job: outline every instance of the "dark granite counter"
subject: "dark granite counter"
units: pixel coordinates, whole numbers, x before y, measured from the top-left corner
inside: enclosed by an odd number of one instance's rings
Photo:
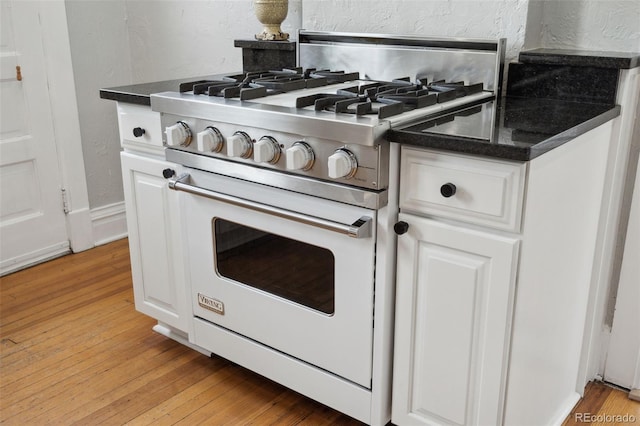
[[[391,131],[387,134],[390,141],[411,145],[523,161],[532,159],[619,115],[621,107],[611,104],[576,102],[553,99],[508,97],[504,99],[497,115],[498,122],[492,134],[460,136],[460,125],[449,124],[458,135],[448,134],[443,122],[462,123],[475,119],[479,121],[469,127],[478,128],[486,127],[487,117],[492,115],[478,111],[470,114],[438,118],[442,130],[425,128],[427,121]],[[100,98],[141,105],[150,105],[150,94],[177,90],[180,82],[219,78],[220,76],[213,75],[189,79],[172,80],[101,89]]]
[[[223,75],[229,75],[228,74],[222,74],[179,79],[129,85],[110,88],[105,88],[100,90],[100,98],[105,99],[128,103],[144,105],[150,106],[150,94],[170,91],[178,91],[180,83],[188,81],[211,80],[219,79]]]
[[[640,66],[640,53],[626,52],[592,51],[568,49],[561,49],[539,48],[520,52],[519,57],[520,62],[535,64],[572,66],[604,68],[629,69]]]
[[[454,113],[389,131],[388,136],[389,141],[410,145],[456,152],[522,161],[527,161],[537,157],[614,118],[620,114],[620,106],[611,105],[564,101],[536,98],[508,98],[504,99],[496,117],[495,127],[488,126],[487,117],[492,115],[487,109],[495,107],[489,104],[475,107],[461,113]]]
[[[387,136],[390,141],[410,145],[523,161],[528,161],[620,115],[620,107],[615,104],[619,70],[640,66],[640,53],[600,52],[549,49],[535,49],[519,53],[520,62],[510,64],[507,85],[507,95],[498,106],[495,101],[469,108],[462,112],[445,115],[408,126],[392,129]],[[221,75],[209,76],[108,88],[100,91],[100,98],[150,106],[150,94],[167,91],[177,91],[181,82],[188,81],[219,79]],[[293,52],[295,43],[284,42],[267,44],[267,50]],[[238,47],[266,50],[264,42],[250,41],[235,41]]]
[[[296,41],[273,41],[251,40],[234,40],[234,46],[242,49],[243,67],[243,71],[247,72],[264,70],[265,69],[275,69],[292,68],[296,66]]]

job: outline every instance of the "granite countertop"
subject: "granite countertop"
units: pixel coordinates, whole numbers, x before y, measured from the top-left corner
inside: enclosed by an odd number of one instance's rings
[[[499,122],[494,136],[490,139],[446,135],[423,132],[419,124],[389,131],[387,137],[390,141],[410,145],[523,161],[530,160],[608,121],[619,115],[621,107],[614,105],[564,101],[552,99],[507,97],[503,101],[499,111]],[[171,80],[100,89],[100,98],[141,105],[150,105],[150,94],[168,91],[177,91],[181,82],[220,78],[219,74],[188,79]]]
[[[171,91],[177,92],[181,83],[192,81],[209,80],[219,80],[222,76],[229,75],[227,72],[226,74],[220,74],[179,79],[145,83],[135,84],[123,86],[101,89],[99,93],[101,98],[121,102],[150,106],[150,94]]]
[[[537,48],[520,52],[519,59],[521,62],[541,64],[603,68],[628,69],[634,68],[640,66],[640,53],[630,52],[595,51],[568,49]]]
[[[522,76],[510,72],[513,81],[509,91],[519,95],[503,98],[496,115],[497,121],[492,134],[479,136],[460,136],[457,124],[449,124],[453,130],[449,134],[424,129],[428,121],[390,130],[387,135],[387,140],[404,144],[521,161],[528,161],[620,115],[620,107],[614,104],[611,96],[603,101],[592,92],[563,99],[546,97],[550,91],[557,91],[559,86],[557,73],[553,71],[550,78],[531,78],[526,73]],[[178,91],[180,83],[187,81],[215,80],[226,74],[211,75],[100,89],[100,98],[149,106],[151,94],[169,91]],[[552,51],[548,49],[538,49],[521,53],[521,58],[532,56],[536,62],[545,66],[561,59],[574,63],[577,59],[563,51]],[[487,127],[487,117],[492,114],[467,114],[468,118],[450,118],[452,123],[461,123],[469,127]],[[636,66],[639,56],[630,55],[613,54],[601,57],[605,64],[612,60],[618,66]],[[573,87],[575,82],[573,74],[569,73],[566,85]],[[590,55],[583,55],[582,59],[591,65],[595,59]],[[615,93],[616,82],[612,81],[607,91]],[[474,116],[476,120],[468,123]]]
[[[502,100],[497,116],[497,122],[492,134],[473,136],[450,135],[445,132],[438,132],[431,122],[438,120],[430,120],[397,129],[392,129],[387,135],[390,141],[409,145],[522,161],[527,161],[537,157],[566,142],[620,115],[620,106],[611,105],[563,101],[554,99],[506,97]],[[448,126],[457,130],[466,126],[465,121],[474,119],[473,115],[463,115],[454,117],[450,115],[439,119],[438,127]],[[472,121],[472,127],[481,127],[480,121],[474,125]],[[475,113],[481,118],[481,112]]]

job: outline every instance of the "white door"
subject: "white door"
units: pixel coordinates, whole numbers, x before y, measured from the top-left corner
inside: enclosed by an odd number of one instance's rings
[[[398,237],[396,288],[396,317],[393,383],[392,422],[399,425],[430,425],[434,424],[477,425],[501,425],[510,317],[516,272],[515,267],[519,246],[519,240],[445,224],[429,219],[401,213],[398,218],[408,224],[408,232]]]
[[[239,182],[226,178],[210,176],[191,170],[190,174],[194,185],[212,189],[205,196],[185,194],[181,202],[186,237],[185,246],[194,315],[369,388],[371,384],[373,324],[373,295],[375,248],[375,235],[365,235],[355,239],[313,222],[318,217],[334,223],[355,224],[364,216],[375,223],[375,211],[272,188]],[[261,206],[256,210],[237,200],[251,199]]]
[[[618,291],[609,346],[604,373],[605,380],[626,388],[635,389],[640,389],[640,262],[640,200],[640,173],[637,173],[623,257]],[[640,123],[636,126],[640,131]]]
[[[163,170],[170,168],[181,174],[180,167],[172,163],[123,152],[121,157],[126,208],[135,304],[137,310],[175,328],[186,332],[188,328],[189,313],[187,307],[182,249],[180,241],[179,210],[178,193],[169,189],[166,180],[163,176]]]
[[[0,79],[0,259],[0,274],[4,274],[44,259],[69,251],[69,245],[63,207],[58,160],[44,59],[38,2],[16,2],[1,0]]]

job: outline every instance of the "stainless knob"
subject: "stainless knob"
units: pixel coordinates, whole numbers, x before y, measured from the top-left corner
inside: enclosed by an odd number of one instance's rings
[[[286,168],[289,170],[308,170],[312,168],[315,160],[315,156],[312,148],[307,143],[300,141],[296,141],[291,147],[286,150]]]
[[[269,163],[273,164],[277,163],[281,155],[281,150],[279,145],[276,139],[270,136],[264,136],[255,143],[253,148],[254,154],[254,161],[261,163]]]
[[[241,131],[237,131],[231,136],[227,138],[227,154],[229,157],[250,158],[253,150],[253,141],[247,133]]]
[[[328,157],[328,176],[333,179],[344,178],[349,178],[355,175],[358,167],[357,161],[355,155],[350,151],[346,149],[338,149],[332,155]]]
[[[166,127],[165,132],[168,146],[181,146],[185,147],[189,145],[192,139],[192,135],[191,131],[189,127],[186,123],[182,121],[178,121],[176,124]]]
[[[220,152],[224,145],[224,138],[221,133],[217,128],[209,126],[201,132],[197,133],[196,137],[197,143],[197,147],[198,151],[203,152]]]

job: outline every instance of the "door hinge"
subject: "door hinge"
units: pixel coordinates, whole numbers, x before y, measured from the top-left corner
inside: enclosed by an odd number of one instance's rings
[[[67,195],[66,189],[62,188],[61,191],[62,201],[62,205],[64,214],[68,214],[69,212],[68,196]]]

